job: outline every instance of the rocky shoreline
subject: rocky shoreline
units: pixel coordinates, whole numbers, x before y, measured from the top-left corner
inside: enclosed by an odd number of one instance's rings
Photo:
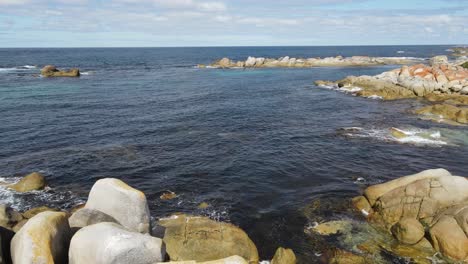
[[[34,208],[22,213],[15,211],[7,205],[0,205],[0,236],[1,240],[0,263],[26,263],[40,264],[47,263],[94,264],[117,263],[150,264],[158,263],[253,264],[260,262],[259,254],[254,243],[244,231],[232,224],[215,221],[206,217],[177,214],[156,220],[151,219],[145,194],[118,179],[106,178],[97,181],[90,191],[87,202],[67,211],[44,207]],[[375,229],[373,236],[378,238],[387,234],[394,237],[395,242],[382,239],[358,245],[358,251],[352,252],[329,246],[322,257],[323,263],[371,263],[385,251],[407,258],[416,263],[430,263],[429,259],[439,252],[440,258],[447,262],[468,261],[468,178],[452,175],[443,168],[425,171],[368,187],[362,195],[351,199],[355,208]],[[5,186],[20,193],[39,190],[46,186],[45,177],[38,173],[33,173],[24,177],[18,183]],[[313,230],[324,237],[348,232],[357,235],[348,221],[332,221],[316,225]],[[279,247],[271,260],[270,264],[295,264],[297,260],[293,250]]]
[[[421,62],[421,60],[416,58],[398,57],[378,57],[360,56],[344,57],[340,56],[323,58],[292,58],[287,56],[276,59],[274,58],[253,57],[249,57],[244,61],[234,61],[228,58],[223,58],[207,66],[200,64],[196,67],[201,68],[211,67],[209,68],[282,68],[280,67],[289,68],[329,67],[341,67],[364,66],[395,65],[411,64]]]
[[[125,263],[140,264],[169,263],[192,264],[198,263],[209,264],[238,264],[259,263],[260,259],[256,246],[245,232],[232,224],[215,221],[206,217],[177,214],[157,220],[152,220],[145,194],[118,179],[106,178],[97,181],[90,191],[87,202],[76,206],[67,212],[43,206],[19,213],[7,205],[0,205],[0,236],[1,242],[0,263],[13,263],[50,264],[54,263],[87,264]],[[38,173],[31,173],[16,183],[4,187],[17,192],[29,192],[43,189],[46,185],[45,177]],[[272,264],[293,264],[297,262],[293,250],[279,247],[272,259]]]
[[[373,76],[349,76],[344,79],[337,81],[315,81],[317,86],[332,87],[343,90],[358,96],[388,100],[412,98],[424,98],[432,104],[428,106],[414,111],[415,113],[440,122],[446,121],[452,124],[468,124],[468,68],[465,67],[466,62],[461,62],[449,63],[447,56],[436,56],[430,60],[429,65],[422,64],[418,64],[410,66],[405,66]]]

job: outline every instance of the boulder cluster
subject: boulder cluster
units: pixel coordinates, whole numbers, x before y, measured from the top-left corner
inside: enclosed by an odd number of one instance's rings
[[[387,100],[422,97],[429,98],[431,102],[438,103],[416,111],[416,113],[434,117],[434,119],[438,119],[442,118],[464,124],[468,124],[468,80],[468,70],[461,65],[449,63],[446,56],[436,56],[430,60],[430,65],[418,64],[410,66],[405,66],[373,76],[349,76],[342,80],[336,82],[318,81],[315,83],[320,86],[335,86],[341,89],[348,90],[359,96],[368,97],[377,97]]]
[[[371,66],[380,65],[403,64],[415,63],[414,59],[395,57],[378,57],[360,56],[344,57],[340,56],[323,58],[291,58],[287,56],[285,57],[281,57],[277,59],[272,58],[254,57],[249,57],[244,61],[234,61],[228,58],[221,59],[211,64],[210,67],[215,68],[263,68],[286,67],[297,68],[320,67],[331,67],[335,66],[339,67],[352,66]],[[201,65],[198,66],[202,68],[207,66]]]
[[[448,260],[464,262],[468,261],[468,177],[454,176],[444,169],[436,169],[421,172],[416,174],[403,177],[384,183],[368,187],[362,196],[354,197],[353,202],[354,206],[365,215],[371,224],[392,235],[403,245],[419,248],[430,249],[435,252],[441,252]]]
[[[169,263],[192,264],[200,263],[207,264],[248,264],[259,263],[259,256],[256,246],[244,231],[232,224],[215,221],[208,218],[178,214],[155,221],[151,218],[145,194],[118,179],[106,178],[97,181],[91,189],[86,204],[77,206],[69,211],[62,211],[45,207],[36,208],[20,213],[5,205],[0,206],[0,263],[26,264],[50,264],[54,263],[87,264],[142,264]],[[45,185],[45,178],[37,172],[23,178],[17,184],[6,186],[13,190],[23,192],[42,189]],[[279,247],[271,263],[278,264],[296,264],[296,258],[292,250]]]
[[[71,69],[67,71],[62,71],[58,69],[57,68],[56,66],[52,65],[47,65],[41,69],[41,75],[44,77],[78,77],[80,76],[80,72],[79,69],[75,68]]]

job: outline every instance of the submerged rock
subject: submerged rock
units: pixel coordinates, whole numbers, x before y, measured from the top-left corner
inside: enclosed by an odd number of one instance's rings
[[[240,256],[252,263],[257,263],[259,258],[256,246],[250,239],[246,233],[239,228],[231,224],[227,223],[218,222],[205,217],[195,217],[183,215],[178,215],[172,217],[160,220],[158,223],[166,228],[164,238],[167,252],[172,261],[185,261],[194,260],[198,262],[208,261],[220,259],[235,255]]]
[[[70,71],[64,71],[58,70],[55,66],[51,65],[47,65],[41,69],[41,75],[44,77],[78,77],[80,76],[80,72],[79,69],[74,68],[69,70]]]
[[[120,263],[147,264],[160,262],[164,260],[165,252],[162,240],[151,236],[129,231],[118,224],[112,223],[101,223],[85,227],[79,230],[73,237],[70,244],[69,255],[69,264],[80,264],[84,263],[91,264],[109,264]]]
[[[313,228],[313,232],[314,231],[321,235],[332,235],[344,232],[350,231],[351,229],[351,223],[347,221],[341,220],[337,221],[332,221],[326,222],[319,224]]]
[[[35,172],[24,177],[18,182],[14,184],[8,186],[8,188],[12,189],[18,192],[27,192],[36,190],[40,190],[44,188],[46,184],[45,177],[39,173]]]
[[[11,243],[11,252],[13,263],[23,263],[38,264],[67,263],[67,257],[68,245],[70,240],[71,234],[70,228],[68,224],[66,213],[60,212],[43,212],[30,219],[14,236]]]
[[[440,118],[448,120],[452,120],[457,122],[461,124],[468,124],[468,107],[464,107],[447,104],[435,104],[418,109],[414,112],[417,114],[424,115],[430,115],[440,119]]]
[[[156,264],[250,264],[246,260],[239,256],[232,256],[230,257],[217,260],[209,261],[205,262],[189,261],[180,261],[162,262]]]
[[[150,233],[150,215],[145,193],[131,187],[122,181],[117,179],[109,178],[97,180],[91,190],[85,208],[100,211],[112,217],[125,227],[132,231],[143,233]]]

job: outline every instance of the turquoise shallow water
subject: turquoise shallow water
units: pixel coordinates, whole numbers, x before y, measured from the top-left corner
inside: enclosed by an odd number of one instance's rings
[[[319,79],[337,80],[348,75],[377,74],[394,66],[341,68],[221,70],[193,68],[198,63],[207,63],[224,56],[244,60],[248,55],[272,57],[289,56],[304,57],[346,55],[403,56],[396,51],[405,50],[404,56],[427,58],[433,55],[447,53],[445,46],[401,46],[393,47],[168,48],[148,49],[0,49],[0,175],[8,181],[32,171],[40,171],[45,174],[52,188],[43,192],[20,195],[1,190],[0,199],[22,209],[42,204],[67,208],[85,199],[90,188],[97,179],[104,177],[120,178],[147,194],[153,217],[161,217],[176,212],[202,214],[240,225],[253,239],[259,248],[262,258],[270,258],[277,246],[292,247],[303,261],[319,261],[315,254],[320,251],[303,230],[312,221],[353,216],[341,210],[339,206],[361,191],[367,185],[430,168],[443,167],[457,174],[465,175],[467,170],[467,129],[424,121],[409,113],[408,109],[422,105],[417,101],[386,102],[355,97],[337,91],[315,87],[312,82]],[[40,65],[55,64],[60,67],[79,67],[86,74],[77,79],[46,79],[38,76]],[[418,139],[408,142],[396,142],[387,134],[391,127],[441,134],[427,144]],[[315,198],[333,202],[336,206],[306,218],[304,211]],[[158,198],[166,189],[180,194],[176,200],[164,202]],[[341,129],[360,126],[361,132],[347,134]],[[205,210],[196,209],[199,202],[208,202],[211,206]],[[36,69],[17,68],[25,65],[37,65]],[[364,182],[356,182],[356,178],[363,178]]]

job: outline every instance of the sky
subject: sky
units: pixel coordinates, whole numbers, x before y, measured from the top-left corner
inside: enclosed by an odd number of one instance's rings
[[[156,47],[189,46],[312,46],[335,45],[387,45],[468,44],[468,0],[290,0],[286,1],[266,0],[0,0],[0,47]]]

